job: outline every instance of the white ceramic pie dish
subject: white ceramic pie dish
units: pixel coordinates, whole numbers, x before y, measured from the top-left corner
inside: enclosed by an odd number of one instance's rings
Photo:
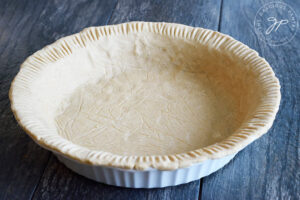
[[[235,155],[235,154],[223,157],[223,158],[209,160],[191,165],[191,166],[174,170],[160,170],[154,169],[140,170],[126,169],[103,166],[97,166],[80,163],[64,156],[56,153],[57,158],[69,168],[78,173],[86,177],[94,180],[100,182],[107,184],[121,187],[140,188],[158,188],[178,185],[191,182],[197,180],[210,174],[216,171],[221,168],[229,162]]]
[[[82,175],[100,182],[118,186],[141,188],[163,187],[185,183],[201,178],[221,168],[239,151],[266,132],[271,127],[280,103],[280,85],[269,64],[252,49],[228,36],[210,30],[169,23],[132,22],[118,25],[88,28],[77,34],[63,38],[37,52],[25,60],[12,84],[10,92],[11,107],[18,122],[32,139],[41,146],[54,152],[67,167]]]

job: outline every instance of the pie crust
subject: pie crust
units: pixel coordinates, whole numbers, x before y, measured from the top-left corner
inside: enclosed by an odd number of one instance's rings
[[[131,22],[117,25],[88,28],[79,33],[63,38],[35,53],[25,60],[11,86],[10,95],[12,109],[17,120],[27,133],[41,146],[86,164],[101,165],[121,168],[142,170],[153,168],[161,170],[182,168],[205,160],[219,158],[236,153],[266,132],[272,125],[280,103],[280,85],[269,64],[252,49],[228,36],[211,30],[170,23]]]

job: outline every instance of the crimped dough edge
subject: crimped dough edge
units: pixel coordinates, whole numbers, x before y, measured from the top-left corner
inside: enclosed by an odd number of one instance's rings
[[[136,22],[131,22],[122,24],[87,28],[76,34],[62,38],[52,44],[45,47],[27,58],[22,65],[19,72],[13,81],[9,92],[9,96],[11,103],[11,108],[17,121],[29,136],[38,144],[47,149],[65,156],[85,164],[114,167],[128,169],[145,170],[151,168],[162,170],[172,170],[189,166],[196,163],[203,162],[210,159],[217,159],[236,153],[267,132],[272,125],[279,107],[281,97],[280,90],[280,84],[273,71],[265,59],[261,58],[258,53],[247,46],[229,36],[211,30],[172,23]],[[144,31],[152,32],[157,34],[166,35],[172,38],[184,38],[198,42],[211,48],[219,49],[237,57],[250,65],[258,74],[257,78],[267,91],[261,103],[256,109],[252,119],[247,121],[234,133],[223,141],[209,146],[184,153],[169,155],[137,156],[123,156],[101,151],[94,151],[78,145],[74,144],[58,135],[53,134],[44,130],[39,123],[32,115],[26,114],[26,110],[16,108],[22,106],[19,101],[17,106],[14,99],[18,98],[22,98],[26,99],[26,95],[19,91],[27,89],[26,85],[44,64],[55,62],[55,61],[71,54],[73,49],[80,48],[85,48],[89,42],[95,41],[103,36],[107,36],[121,34],[126,34],[130,32],[142,32]],[[24,101],[24,107],[26,107],[26,101]]]

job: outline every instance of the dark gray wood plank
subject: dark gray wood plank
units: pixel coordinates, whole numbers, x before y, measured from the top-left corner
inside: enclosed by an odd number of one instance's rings
[[[235,159],[221,170],[204,179],[203,183],[202,198],[206,200],[211,199],[295,199],[300,199],[300,145],[299,141],[300,133],[299,129],[300,121],[300,58],[300,44],[299,29],[295,38],[290,42],[284,45],[278,46],[271,46],[261,40],[259,40],[253,25],[256,12],[268,1],[236,1],[224,0],[221,21],[220,31],[232,36],[255,49],[270,63],[281,83],[282,100],[279,112],[272,128],[268,133],[250,145],[237,155]],[[300,2],[289,0],[285,2],[293,8],[296,13],[300,14]],[[288,28],[283,26],[279,28]],[[288,29],[285,31],[292,31]]]
[[[0,199],[30,199],[34,192],[49,159],[50,153],[42,149],[33,142],[20,128],[15,121],[10,108],[8,97],[8,91],[12,80],[25,58],[37,50],[48,44],[53,42],[59,38],[79,31],[83,28],[89,26],[106,24],[109,19],[116,4],[116,1],[97,1],[91,2],[87,0],[83,1],[11,1],[0,1],[0,128],[0,153]]]
[[[168,22],[179,23],[183,24],[197,27],[201,27],[210,29],[217,30],[219,23],[219,17],[221,1],[217,0],[184,0],[186,1],[178,0],[167,0],[163,1],[157,0],[146,0],[142,1],[138,0],[120,0],[118,3],[110,21],[108,22],[111,24],[116,24],[131,21],[141,21],[164,22]]]
[[[113,187],[92,181],[75,174],[65,167],[55,158],[51,158],[34,196],[34,199],[109,199],[197,199],[199,194],[200,181],[196,181],[191,183],[179,186],[160,189],[130,189]],[[160,21],[181,23],[194,26],[199,26],[217,30],[218,26],[220,6],[220,2],[217,0],[210,1],[206,0],[198,1],[193,0],[183,1],[179,0],[153,1],[148,0],[144,1],[137,1],[129,0],[127,1],[118,1],[111,18],[108,23],[115,24],[130,21]]]

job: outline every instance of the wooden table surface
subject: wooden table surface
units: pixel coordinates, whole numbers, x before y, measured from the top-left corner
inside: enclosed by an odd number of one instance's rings
[[[254,29],[254,22],[256,11],[270,1],[246,0],[241,1],[225,0],[167,0],[163,1],[113,0],[89,1],[91,0],[58,1],[0,0],[0,153],[0,199],[148,199],[234,199],[300,199],[300,147],[299,143],[300,131],[300,42],[299,27],[292,41],[282,45],[272,46],[259,38]],[[216,30],[229,35],[246,44],[255,50],[270,63],[281,83],[282,100],[279,112],[273,126],[268,133],[245,148],[227,165],[222,169],[211,175],[200,180],[179,186],[160,189],[129,189],[110,186],[92,181],[74,173],[61,164],[51,153],[41,148],[32,141],[17,124],[10,109],[8,94],[11,81],[18,71],[20,65],[29,55],[60,38],[80,31],[86,27],[120,23],[130,21],[156,21],[173,22]],[[299,14],[296,19],[300,20],[300,1],[286,0],[285,2]],[[294,30],[286,29],[287,33]]]

